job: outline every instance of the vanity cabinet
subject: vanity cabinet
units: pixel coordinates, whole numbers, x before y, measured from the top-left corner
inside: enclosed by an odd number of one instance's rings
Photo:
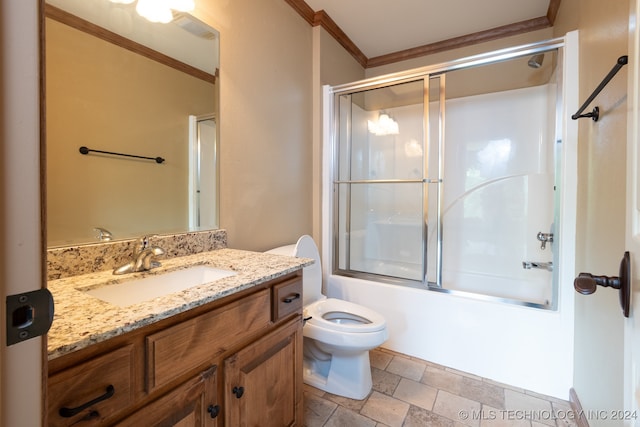
[[[54,359],[49,362],[48,401],[48,426],[80,426],[103,425],[134,426],[201,426],[214,427],[248,425],[275,426],[303,426],[302,386],[302,277],[299,271],[212,302]]]

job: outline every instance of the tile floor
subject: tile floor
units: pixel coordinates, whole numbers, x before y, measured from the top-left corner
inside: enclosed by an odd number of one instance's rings
[[[568,402],[499,383],[384,349],[376,349],[370,352],[370,358],[372,370],[373,388],[368,397],[360,401],[329,394],[305,384],[305,427],[422,427],[426,426],[445,427],[491,427],[514,426],[542,427],[549,426],[577,426],[574,415]]]

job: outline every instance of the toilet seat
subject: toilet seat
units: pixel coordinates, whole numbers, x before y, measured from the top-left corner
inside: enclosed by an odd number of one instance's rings
[[[363,306],[347,301],[331,298],[327,298],[315,302],[305,307],[304,314],[307,324],[313,325],[324,329],[344,333],[367,333],[380,331],[386,328],[386,320],[381,315],[374,311]]]

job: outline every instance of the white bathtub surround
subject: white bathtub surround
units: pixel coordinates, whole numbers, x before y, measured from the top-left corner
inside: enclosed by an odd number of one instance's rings
[[[382,347],[504,383],[567,400],[572,382],[572,337],[573,323],[572,310],[554,311],[531,308],[393,285],[331,275],[326,284],[328,295],[371,307],[387,319],[389,338]],[[561,298],[570,299],[572,307],[572,288],[565,291]]]

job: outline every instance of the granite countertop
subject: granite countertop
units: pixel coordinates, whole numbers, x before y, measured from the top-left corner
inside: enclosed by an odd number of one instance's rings
[[[313,263],[312,259],[300,258],[231,249],[219,249],[213,251],[169,259],[161,260],[162,266],[151,271],[114,276],[111,270],[48,281],[48,288],[53,295],[55,306],[55,314],[52,326],[48,333],[48,356],[49,360],[153,323],[157,321],[202,305],[300,269]],[[202,285],[126,307],[121,307],[102,301],[83,292],[94,288],[186,268],[195,265],[205,265],[237,272],[234,276],[223,278],[209,284]]]

